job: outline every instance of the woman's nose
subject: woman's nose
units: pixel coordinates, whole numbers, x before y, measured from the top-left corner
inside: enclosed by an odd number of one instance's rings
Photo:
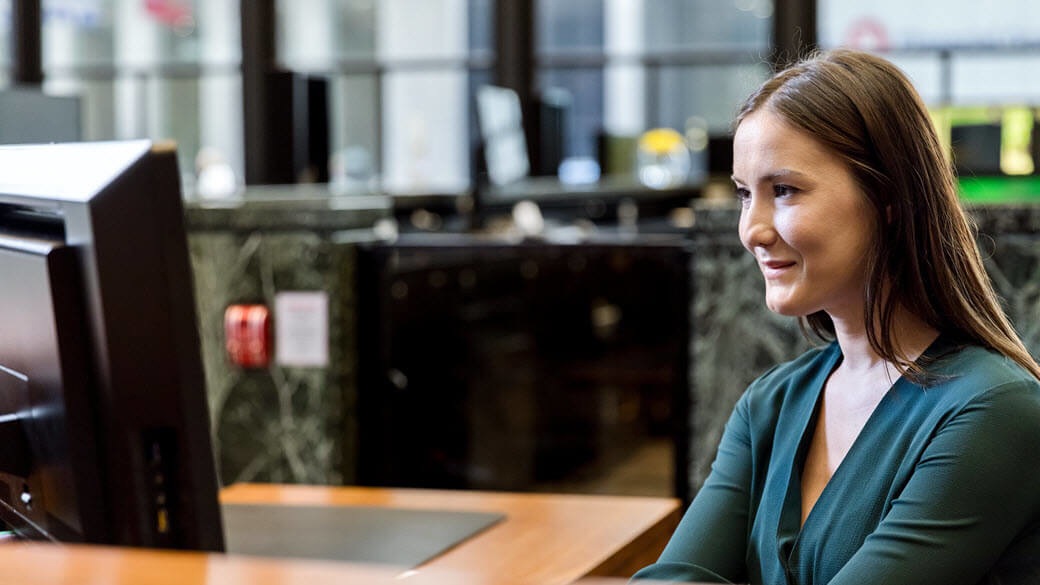
[[[778,237],[773,220],[772,206],[760,197],[751,196],[745,203],[745,207],[742,209],[739,226],[739,235],[744,247],[753,252],[756,247],[767,247],[775,243]]]

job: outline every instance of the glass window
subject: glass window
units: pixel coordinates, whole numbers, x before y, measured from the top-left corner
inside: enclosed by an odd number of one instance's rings
[[[735,0],[727,2],[716,0],[656,0],[645,3],[646,47],[649,52],[683,49],[712,50],[760,50],[763,56],[769,50],[773,9],[773,0]]]
[[[240,43],[238,2],[231,0],[168,0],[149,2],[130,0],[43,0],[42,54],[45,92],[77,96],[82,100],[82,137],[87,140],[148,138],[158,140],[172,139],[177,142],[180,167],[188,190],[193,182],[196,155],[205,147],[219,153],[242,178],[244,165],[241,117]]]
[[[196,17],[199,53],[197,59],[200,66],[198,110],[197,120],[186,119],[185,123],[195,122],[200,146],[225,155],[237,177],[244,181],[244,141],[241,64],[241,31],[239,2],[232,0],[197,0],[198,13]]]
[[[372,187],[380,168],[380,127],[378,115],[380,95],[379,78],[374,74],[334,73],[331,78],[329,88],[330,148],[333,158],[343,165],[341,172],[348,173],[352,178]],[[337,179],[346,180],[346,174]]]
[[[1034,104],[1040,102],[1040,77],[1030,72],[1040,72],[1040,57],[1034,51],[1024,52],[1009,51],[1001,54],[975,54],[969,53],[957,54],[952,58],[951,77],[951,102],[955,104]]]
[[[383,134],[385,138],[382,150],[384,159],[384,185],[391,192],[455,191],[463,189],[468,182],[469,160],[467,156],[466,74],[461,71],[402,71],[389,71],[382,81]]]
[[[276,52],[279,62],[287,68],[298,71],[327,70],[340,59],[374,61],[376,48],[375,29],[377,6],[376,0],[277,0],[275,4],[276,10]]]
[[[657,59],[648,73],[653,94],[649,99],[653,111],[649,115],[655,125],[686,131],[692,122],[706,126],[711,134],[727,134],[736,108],[747,95],[771,73],[764,56],[769,51],[773,9],[772,0],[737,0],[733,2],[718,2],[714,0],[660,0],[647,4],[644,20],[647,54]]]
[[[544,108],[557,108],[564,116],[563,135],[563,157],[597,157],[597,137],[603,130],[604,73],[602,68],[544,68],[540,71],[537,84]]]
[[[740,103],[772,72],[767,64],[748,65],[682,66],[660,67],[653,75],[656,87],[655,95],[661,96],[659,103],[650,119],[655,127],[673,128],[683,134],[691,151],[691,165],[690,180],[703,180],[708,167],[706,138],[727,135],[731,132],[731,125]]]
[[[0,85],[8,85],[13,65],[10,52],[11,40],[11,0],[0,0]]]
[[[856,0],[817,0],[819,37],[821,45],[826,47],[847,46],[883,50],[921,50],[1010,47],[1040,42],[1040,5],[1032,0],[1002,0],[998,3],[967,0],[918,0],[912,3],[901,0],[874,0],[867,2]]]
[[[377,53],[380,66],[386,71],[381,83],[383,183],[389,191],[459,191],[469,183],[468,79],[467,68],[469,33],[465,0],[384,0],[378,3],[377,34]]]
[[[78,2],[70,0],[42,0],[42,39],[41,44],[43,64],[47,77],[55,76],[60,77],[72,75],[70,68],[91,66],[98,68],[113,65],[115,59],[113,30],[116,25],[116,17],[114,13],[114,0],[98,0]]]
[[[333,158],[351,166],[353,172],[379,178],[390,191],[461,189],[468,183],[469,168],[468,145],[469,141],[467,61],[472,43],[491,46],[489,19],[479,15],[490,15],[490,0],[382,0],[277,0],[277,59],[285,68],[329,76],[330,118],[330,146]],[[466,8],[476,8],[477,19],[470,24]]]
[[[996,10],[991,3],[971,2],[967,0],[924,0],[911,4],[895,0],[877,0],[867,3],[850,0],[818,0],[818,35],[822,47],[847,46],[883,52],[907,72],[929,105],[994,105],[1036,102],[1040,96],[1040,86],[1034,82],[1035,76],[1022,73],[1036,70],[1039,63],[1032,50],[1040,41],[1040,5],[1030,0],[1004,0]],[[921,14],[934,15],[927,19],[920,19]]]
[[[468,109],[468,133],[467,146],[469,157],[469,172],[471,177],[475,170],[477,147],[480,142],[479,129],[476,117],[476,94],[479,87],[493,83],[492,72],[493,56],[495,52],[494,27],[494,0],[468,0],[467,19],[470,58],[466,104]]]
[[[469,0],[467,9],[468,15],[469,44],[471,54],[485,54],[494,50],[493,27],[493,0]]]
[[[576,157],[595,157],[597,152],[597,138],[604,128],[604,0],[579,0],[567,2],[541,0],[535,3],[535,53],[540,61],[535,82],[537,91],[546,109],[562,116],[561,130],[563,135],[561,158]],[[542,173],[554,173],[556,169],[542,168]],[[557,140],[556,136],[544,135],[543,140]],[[535,146],[542,149],[554,147]]]
[[[818,0],[818,34],[822,47],[846,46],[880,52],[904,69],[934,113],[939,132],[962,173],[1032,174],[1036,172],[1035,111],[1031,110],[1040,100],[1040,81],[1031,73],[1040,69],[1040,60],[1034,48],[1040,43],[1040,4],[1029,0],[1003,0],[998,9],[991,3],[962,0],[922,0],[912,4],[891,0],[875,0],[866,4],[849,0]],[[995,158],[984,162],[978,152]],[[920,14],[930,14],[929,19],[921,19]]]
[[[381,168],[380,131],[380,78],[376,62],[376,31],[377,3],[373,0],[277,0],[276,5],[276,59],[282,67],[295,71],[328,76],[330,172],[335,180],[374,181]]]
[[[535,5],[537,52],[549,54],[563,50],[588,50],[600,53],[603,49],[604,35],[603,29],[604,13],[604,0],[570,0],[563,2],[556,0],[538,0]]]
[[[565,3],[544,1],[538,3],[538,27],[539,87],[548,90],[558,86],[571,94],[573,99],[566,156],[593,156],[601,134],[624,139],[634,137],[651,127],[669,127],[682,132],[698,130],[703,144],[703,131],[726,133],[738,103],[771,73],[766,57],[770,46],[773,0],[735,0],[727,3],[714,0],[587,0]]]
[[[934,104],[948,101],[948,94],[949,88],[944,85],[943,63],[933,55],[917,53],[905,53],[903,54],[890,54],[886,55],[895,64],[905,72],[917,89],[926,103]]]
[[[651,117],[654,126],[673,128],[682,131],[694,123],[703,125],[713,134],[728,134],[736,110],[742,102],[771,73],[767,64],[743,65],[665,66],[655,72],[656,92],[661,98]]]

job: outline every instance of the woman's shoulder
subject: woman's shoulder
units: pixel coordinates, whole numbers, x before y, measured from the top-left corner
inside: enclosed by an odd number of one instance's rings
[[[995,351],[980,346],[970,345],[956,348],[940,356],[928,369],[936,381],[926,386],[904,385],[901,395],[910,398],[901,414],[902,418],[922,428],[939,427],[958,429],[972,436],[999,436],[1002,440],[1036,444],[1040,439],[1040,383],[1029,371],[1013,360]],[[934,426],[926,422],[934,420]]]
[[[943,393],[953,400],[971,401],[994,393],[1021,392],[1034,395],[1040,400],[1040,382],[1027,370],[1012,359],[993,350],[976,345],[964,345],[946,349],[934,357],[934,361],[926,366],[928,374],[932,382],[926,389],[926,393]]]

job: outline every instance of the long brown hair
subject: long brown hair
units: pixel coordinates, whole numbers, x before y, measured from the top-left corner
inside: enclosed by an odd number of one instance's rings
[[[924,103],[906,76],[888,60],[860,51],[841,49],[818,53],[774,75],[746,100],[736,118],[736,125],[753,112],[765,108],[809,134],[844,160],[874,209],[875,234],[866,290],[865,320],[868,339],[875,352],[914,380],[923,380],[926,374],[902,352],[894,335],[893,320],[900,305],[957,343],[974,343],[992,349],[1022,365],[1040,379],[1040,367],[1026,349],[1002,309],[985,269],[975,238],[976,228],[961,206],[953,171]],[[834,338],[834,324],[823,311],[803,317],[802,325],[823,339]]]

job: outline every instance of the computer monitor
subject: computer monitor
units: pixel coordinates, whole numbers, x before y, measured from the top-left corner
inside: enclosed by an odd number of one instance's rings
[[[82,129],[81,102],[80,97],[50,95],[37,88],[27,87],[10,87],[0,90],[0,144],[12,144],[62,142],[72,142],[81,140]]]
[[[140,141],[0,146],[0,518],[20,536],[31,539],[215,551],[224,550],[218,492],[175,150],[172,145]]]
[[[493,185],[500,186],[511,184],[528,176],[531,170],[527,144],[522,119],[522,105],[518,95],[513,89],[486,85],[479,88],[476,96],[477,114],[489,182]]]
[[[969,176],[986,175],[999,175],[1003,174],[1001,167],[1002,140],[1002,126],[998,123],[976,123],[972,124],[953,124],[950,129],[951,142],[954,164],[959,175]]]

